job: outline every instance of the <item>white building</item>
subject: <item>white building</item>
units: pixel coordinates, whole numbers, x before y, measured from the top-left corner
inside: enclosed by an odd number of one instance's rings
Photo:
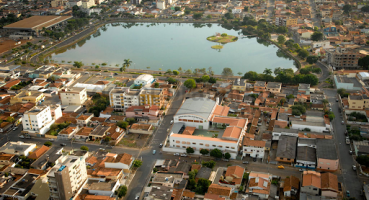
[[[61,100],[62,105],[67,106],[71,105],[75,105],[79,106],[83,104],[87,99],[87,92],[85,88],[73,88],[72,90],[68,89],[59,92],[59,96]]]
[[[165,1],[157,1],[157,8],[162,10],[166,9],[166,6]]]
[[[0,152],[6,153],[8,154],[12,154],[16,155],[21,156],[21,155],[28,156],[30,152],[31,152],[36,148],[36,144],[32,143],[26,143],[19,141],[17,142],[8,142],[5,144],[0,148]]]
[[[252,140],[248,138],[244,138],[243,145],[243,157],[250,156],[248,157],[257,158],[264,158],[265,150],[265,146],[266,142],[264,141],[256,140]]]
[[[134,80],[134,84],[137,85],[141,85],[142,83],[142,87],[143,86],[153,83],[155,79],[154,78],[152,75],[148,74],[143,74],[139,76]]]
[[[325,40],[323,41],[315,41],[311,43],[311,47],[314,48],[318,48],[322,47],[324,49],[331,48],[330,42],[329,40]]]
[[[23,130],[28,132],[30,134],[38,134],[43,135],[48,131],[50,130],[50,126],[56,121],[52,118],[50,106],[36,106],[31,109],[30,110],[25,112],[22,118],[22,120]]]
[[[114,160],[109,162],[109,161],[104,162],[105,166],[105,168],[122,169],[125,173],[129,172],[129,170],[131,167],[134,160],[132,156],[132,155],[126,153],[120,154],[119,154],[113,157],[115,158]]]
[[[51,199],[56,200],[67,200],[72,198],[77,192],[82,185],[83,185],[87,178],[87,173],[85,161],[85,157],[73,156],[66,156],[62,162],[56,165],[50,170],[48,176],[47,174],[50,194]]]
[[[95,2],[95,0],[82,0],[82,8],[85,9],[89,9],[91,7],[96,5]]]

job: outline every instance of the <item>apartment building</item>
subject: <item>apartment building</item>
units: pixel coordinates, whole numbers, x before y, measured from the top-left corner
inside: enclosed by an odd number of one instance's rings
[[[88,9],[93,6],[96,6],[95,1],[96,0],[82,0],[82,8],[87,9]]]
[[[143,105],[155,105],[159,107],[159,108],[163,106],[164,104],[164,98],[163,89],[157,88],[142,88],[140,94],[139,93],[140,103],[138,103],[142,106]]]
[[[44,98],[44,94],[40,92],[36,91],[22,91],[15,96],[13,96],[10,100],[10,104],[23,103],[27,103],[29,102],[37,104],[43,100]]]
[[[64,161],[56,165],[50,170],[48,175],[47,175],[50,193],[50,198],[53,200],[68,200],[72,198],[87,179],[87,174],[85,161],[85,157],[73,156],[67,156]]]
[[[369,98],[368,96],[364,94],[365,95],[359,94],[355,94],[357,95],[349,95],[348,97],[349,109],[362,109],[369,108]]]
[[[74,88],[72,89],[66,89],[62,91],[59,92],[59,95],[62,105],[66,106],[75,105],[79,106],[83,104],[87,99],[87,93],[86,88]]]
[[[327,59],[329,64],[333,67],[337,69],[354,69],[358,68],[358,61],[361,56],[359,52],[354,50],[350,48],[341,47],[337,47],[333,52],[328,51],[327,53],[328,57]]]
[[[233,82],[232,89],[233,90],[237,90],[243,92],[247,91],[246,90],[247,80],[245,79],[237,79]]]
[[[280,93],[282,85],[282,83],[276,82],[268,82],[267,86],[266,87],[266,91],[270,91],[272,93]]]
[[[51,106],[36,106],[31,109],[30,110],[25,112],[22,118],[22,120],[23,130],[28,132],[30,134],[38,134],[43,135],[48,131],[50,130],[50,126],[56,121],[52,118],[50,107]]]
[[[284,16],[278,16],[280,17],[276,17],[275,20],[275,25],[278,26],[285,26],[287,27],[293,25],[297,25],[297,18],[292,18]]]

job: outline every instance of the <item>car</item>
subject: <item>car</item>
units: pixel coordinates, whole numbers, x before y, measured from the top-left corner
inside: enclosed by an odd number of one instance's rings
[[[156,150],[153,150],[153,155],[157,154],[156,153]]]
[[[66,144],[65,143],[61,143],[60,146],[66,146]]]
[[[89,74],[89,72],[85,72],[85,74]]]
[[[356,170],[356,165],[353,165],[352,167],[355,172]]]
[[[137,195],[135,196],[135,200],[139,200],[139,197],[141,196]]]
[[[101,73],[97,73],[97,75],[101,75]]]
[[[345,196],[350,197],[350,193],[347,189],[346,194],[347,195]]]
[[[22,135],[21,135],[18,137],[23,139],[26,138]]]
[[[330,111],[332,111],[332,108],[329,108]]]
[[[243,161],[243,164],[249,164],[249,162],[247,161]]]
[[[349,154],[352,155],[353,154],[352,150],[349,150]]]
[[[48,140],[50,141],[56,141],[52,138],[50,139]]]
[[[341,124],[344,125],[345,124],[344,121],[341,121]]]
[[[227,159],[223,159],[224,162],[229,162],[229,160]]]
[[[18,127],[14,127],[13,130],[14,131],[18,129]]]
[[[171,119],[170,124],[173,124],[174,122],[174,120],[172,120]]]
[[[180,154],[178,153],[174,153],[174,156],[180,156]]]
[[[336,102],[338,102],[338,99],[336,99]]]
[[[160,149],[163,145],[161,142],[159,145]]]
[[[278,169],[284,169],[284,166],[280,165],[279,167],[278,165]]]
[[[299,168],[299,172],[301,172],[305,171],[305,169]]]
[[[118,75],[118,73],[114,73],[114,75]]]
[[[187,154],[182,154],[179,156],[183,157],[187,157]]]
[[[253,162],[256,162],[258,160],[255,158],[253,158]]]
[[[329,107],[331,107],[331,103],[329,103]]]

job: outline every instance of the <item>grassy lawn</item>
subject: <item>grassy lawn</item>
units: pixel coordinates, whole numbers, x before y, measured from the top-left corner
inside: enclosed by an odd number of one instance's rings
[[[220,44],[225,44],[230,42],[234,42],[238,40],[238,37],[229,35],[225,36],[211,36],[206,39],[213,42],[222,43]]]
[[[120,145],[128,147],[135,147],[137,146],[136,143],[133,138],[123,138],[119,143]]]

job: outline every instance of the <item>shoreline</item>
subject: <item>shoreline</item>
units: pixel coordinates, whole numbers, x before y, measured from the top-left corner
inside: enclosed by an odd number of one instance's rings
[[[53,50],[49,49],[45,52],[43,52],[38,55],[34,64],[38,64],[39,62],[43,62],[44,59],[57,51],[63,50],[69,47],[90,36],[94,33],[101,27],[107,24],[115,23],[116,22],[120,22],[127,23],[132,22],[136,23],[140,22],[145,23],[193,23],[191,24],[198,23],[204,23],[223,24],[217,20],[210,20],[192,21],[188,21],[190,20],[183,21],[181,18],[181,21],[172,20],[152,19],[122,19],[118,18],[120,19],[112,19],[101,22],[98,24],[94,25],[94,30],[84,35],[80,38],[75,40],[74,41],[60,47],[52,49]],[[269,39],[265,40],[268,41],[279,48],[280,49],[287,55],[296,62],[297,62],[296,71],[295,73],[299,71],[300,70],[302,65],[300,61],[284,49],[278,45],[273,41]],[[118,72],[120,67],[104,66],[100,66],[100,69],[109,68],[116,68]],[[128,69],[129,71],[133,70],[142,71],[154,71],[156,70],[134,69]],[[57,63],[55,64],[62,65],[66,65],[71,63]],[[163,75],[166,72],[157,70],[157,75],[160,71]],[[89,66],[91,65],[87,65],[85,66]],[[190,76],[192,75],[188,75],[186,76]],[[68,39],[64,40],[65,41]]]

